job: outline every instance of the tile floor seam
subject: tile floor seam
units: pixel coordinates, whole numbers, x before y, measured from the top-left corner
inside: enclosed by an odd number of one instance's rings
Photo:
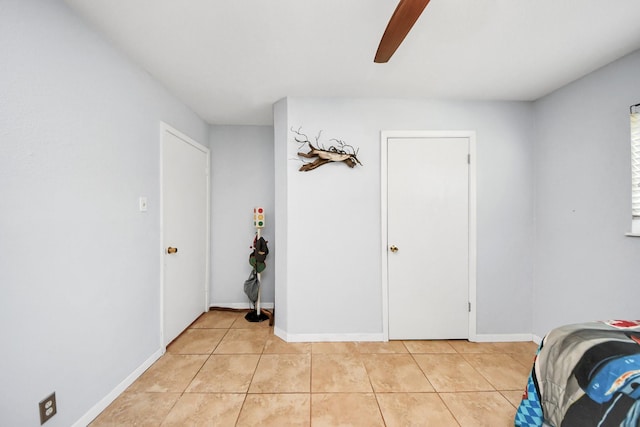
[[[176,406],[184,394],[184,391],[183,391],[173,404],[169,409],[165,415],[160,423],[160,426],[166,421],[169,416],[171,412]]]
[[[387,427],[387,420],[385,420],[384,414],[380,405],[380,403],[377,395],[374,391],[374,397],[376,400],[376,402],[378,409],[379,414],[382,421],[385,427]]]
[[[482,372],[477,369],[469,360],[470,359],[466,358],[464,354],[462,356],[463,358],[471,367],[473,369],[482,377],[486,380],[485,381],[494,389],[491,391],[499,391],[497,387],[487,376],[482,374]]]
[[[375,394],[376,390],[373,381],[371,377],[371,373],[367,367],[367,365],[362,359],[361,354],[359,354],[360,363],[363,365],[364,369],[367,374],[367,378],[369,382],[369,386],[370,386],[373,393]],[[376,399],[376,403],[377,401],[377,397]],[[379,408],[379,403],[378,406]]]
[[[380,416],[385,427],[387,426],[387,420],[385,420],[384,414],[381,407],[380,402],[378,398],[378,392],[377,394],[374,390],[374,395]]]
[[[441,394],[448,394],[446,393],[442,393],[438,392],[438,397],[442,402],[454,419],[459,426],[462,427],[462,424],[452,409],[442,397]],[[449,392],[449,394],[453,394],[455,392]]]
[[[313,363],[314,359],[312,349],[312,345],[310,345],[309,348],[309,356],[310,360],[309,365],[310,365],[309,372],[309,377],[310,375],[309,382],[309,389],[310,395],[313,391]],[[310,410],[310,418],[311,416],[311,408]]]
[[[240,410],[239,410],[235,420],[234,426],[237,426],[240,419],[240,416],[245,406],[248,394],[249,393],[244,393],[244,396],[242,404],[240,407]]]
[[[433,389],[435,393],[436,392],[438,392],[436,388],[425,371],[419,363],[415,357],[415,354],[420,354],[418,353],[412,353],[410,352],[411,357],[414,362],[418,367],[422,373],[426,380]]]
[[[258,372],[258,367],[260,366],[260,362],[262,358],[263,353],[260,353],[258,357],[258,361],[254,370],[253,369],[253,374],[251,374],[251,379],[249,380],[249,384],[247,385],[247,389],[246,394],[249,395],[249,390],[251,390],[251,384],[253,384],[253,381],[256,376],[256,372]],[[264,345],[262,350],[264,351]],[[245,399],[246,401],[246,396]]]
[[[310,382],[309,403],[309,412],[308,416],[309,422],[309,426],[312,426],[313,414],[313,404],[312,385],[311,383],[312,379],[312,375],[311,373],[312,371],[310,366]],[[311,367],[312,359],[311,354],[310,356],[310,365]]]
[[[208,356],[192,378],[191,379],[183,391],[182,394],[186,393],[187,391],[198,375],[202,370],[209,360],[211,359],[212,353],[208,355]]]

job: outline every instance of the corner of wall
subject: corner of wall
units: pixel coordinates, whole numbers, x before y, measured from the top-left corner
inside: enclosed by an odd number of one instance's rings
[[[287,215],[288,211],[287,180],[287,154],[288,114],[288,98],[283,98],[275,103],[273,107],[274,127],[275,208],[274,216],[275,230],[275,239],[278,244],[278,250],[275,261],[274,303],[278,313],[275,317],[275,330],[281,331],[282,336],[286,336],[288,329],[288,305],[287,290],[288,280],[287,263],[288,251],[287,247],[288,237]]]

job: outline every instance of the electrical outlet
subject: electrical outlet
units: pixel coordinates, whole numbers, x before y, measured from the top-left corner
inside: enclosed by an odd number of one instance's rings
[[[42,425],[57,413],[57,407],[55,393],[54,391],[51,395],[39,402],[39,408],[41,426]]]

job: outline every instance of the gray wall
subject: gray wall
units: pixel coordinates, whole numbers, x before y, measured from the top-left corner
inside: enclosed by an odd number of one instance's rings
[[[3,390],[0,402],[0,426],[38,426],[38,402],[55,389],[58,401],[58,414],[47,423],[47,427],[71,426],[160,349],[160,306],[159,123],[163,120],[201,143],[208,144],[208,125],[79,21],[60,1],[4,0],[0,3],[0,240],[0,380]],[[148,196],[148,213],[138,212],[138,196]]]
[[[535,243],[535,270],[533,312],[533,333],[542,337],[552,328],[565,323],[614,318],[638,318],[638,300],[640,296],[640,238],[624,237],[631,227],[630,198],[630,161],[629,106],[640,102],[640,86],[637,81],[640,70],[640,52],[635,52],[535,102],[536,125],[534,157],[536,238]]]
[[[477,136],[477,334],[525,334],[531,331],[533,189],[531,136],[533,121],[531,104],[524,102],[444,102],[421,100],[338,99],[288,98],[276,106],[276,148],[278,237],[281,232],[286,239],[286,260],[278,261],[277,288],[284,279],[286,299],[281,301],[276,290],[277,313],[286,312],[286,324],[276,316],[276,326],[291,336],[306,337],[311,335],[350,334],[373,335],[382,333],[380,203],[380,130],[475,130]],[[296,155],[298,148],[289,129],[300,127],[312,140],[321,129],[325,143],[330,138],[338,138],[360,149],[359,158],[364,165],[352,170],[341,164],[328,165],[311,172],[297,172],[300,162]]]
[[[237,308],[249,306],[249,300],[243,290],[243,284],[252,269],[248,260],[256,230],[253,226],[253,207],[263,206],[266,211],[266,225],[262,230],[262,235],[269,243],[269,254],[266,261],[267,267],[261,275],[261,300],[265,307],[274,305],[274,264],[277,250],[274,238],[275,219],[274,208],[273,126],[211,126],[210,138],[211,160],[212,223],[211,258],[211,286],[210,299],[211,305]]]

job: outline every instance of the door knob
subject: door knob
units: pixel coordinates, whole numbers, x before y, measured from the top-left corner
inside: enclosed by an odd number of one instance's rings
[[[395,245],[391,245],[393,246],[389,246],[391,247],[389,248],[391,252],[396,253],[398,251],[398,247],[395,246]]]
[[[168,247],[167,252],[168,254],[172,254],[177,253],[178,249],[173,247]]]

